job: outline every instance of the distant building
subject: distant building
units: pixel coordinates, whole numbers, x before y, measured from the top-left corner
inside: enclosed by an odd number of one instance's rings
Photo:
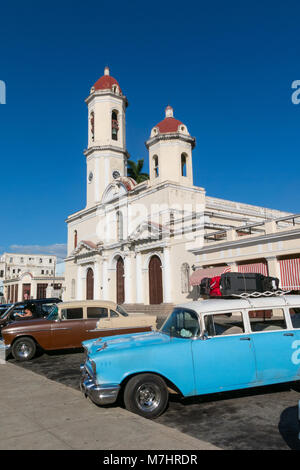
[[[192,153],[196,143],[184,123],[174,118],[172,108],[167,106],[164,119],[152,127],[146,144],[149,154],[150,179],[139,184],[127,175],[126,120],[127,99],[117,81],[106,68],[103,76],[94,84],[86,101],[88,108],[88,146],[84,153],[87,171],[86,176],[87,196],[86,207],[68,217],[68,254],[66,260],[66,299],[103,299],[116,301],[131,306],[167,305],[194,299],[198,296],[197,286],[191,286],[190,279],[192,268],[199,258],[193,247],[200,250],[203,245],[208,246],[206,237],[217,231],[235,230],[246,224],[258,224],[289,215],[289,213],[207,196],[205,189],[194,185]],[[201,264],[225,263],[222,252],[210,263],[201,258]]]
[[[50,255],[31,254],[9,253],[4,253],[0,258],[0,280],[3,284],[3,295],[0,300],[7,303],[38,298],[58,297],[62,297],[64,286],[64,274],[59,263],[58,265],[56,256]],[[60,273],[57,272],[57,267],[60,267]]]

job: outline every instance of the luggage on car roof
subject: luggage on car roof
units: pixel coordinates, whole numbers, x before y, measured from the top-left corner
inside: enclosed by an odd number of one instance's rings
[[[253,273],[243,273],[229,272],[221,275],[220,285],[221,295],[224,296],[238,295],[243,293],[264,292],[264,283],[263,283],[265,276],[261,274]]]

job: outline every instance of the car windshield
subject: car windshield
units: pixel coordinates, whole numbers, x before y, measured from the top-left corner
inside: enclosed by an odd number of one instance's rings
[[[58,309],[57,305],[53,305],[52,309],[50,311],[49,315],[47,316],[47,320],[54,320],[58,319]]]
[[[186,338],[191,338],[200,335],[200,329],[199,320],[197,315],[194,311],[182,308],[178,308],[173,311],[162,326],[160,330],[163,333],[173,337]]]
[[[12,311],[15,306],[16,305],[12,305],[3,312],[0,317],[1,319],[6,318],[7,315]]]
[[[117,305],[116,309],[118,313],[119,313],[123,316],[127,317],[128,315],[128,314],[124,309],[124,308],[119,305]]]
[[[9,308],[8,306],[2,307],[1,305],[0,308],[0,314],[1,312],[0,318],[3,318],[4,317],[6,313]]]

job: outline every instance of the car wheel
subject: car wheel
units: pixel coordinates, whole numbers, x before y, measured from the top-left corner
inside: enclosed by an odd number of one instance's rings
[[[140,374],[130,379],[126,385],[124,392],[124,401],[126,409],[130,411],[146,418],[153,419],[161,415],[165,410],[168,403],[168,391],[164,380],[158,376],[151,374]]]
[[[28,361],[34,357],[36,352],[36,344],[32,339],[28,337],[24,337],[24,338],[17,339],[13,344],[12,349],[12,354],[15,359],[15,360],[23,362]]]

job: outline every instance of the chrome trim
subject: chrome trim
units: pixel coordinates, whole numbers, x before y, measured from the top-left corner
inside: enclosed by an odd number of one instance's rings
[[[106,405],[115,403],[117,399],[120,389],[120,385],[116,384],[109,384],[97,385],[95,379],[91,375],[86,366],[83,363],[80,367],[82,372],[82,376],[80,382],[80,388],[83,394],[91,399],[94,404],[101,405]]]

